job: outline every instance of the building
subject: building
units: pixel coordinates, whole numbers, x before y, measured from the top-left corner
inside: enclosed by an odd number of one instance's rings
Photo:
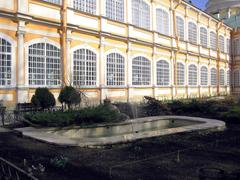
[[[37,87],[49,87],[57,98],[60,91],[61,85],[70,84],[82,89],[92,103],[98,103],[107,97],[115,101],[141,101],[144,96],[152,96],[159,99],[188,98],[213,96],[229,94],[231,89],[229,85],[231,61],[230,51],[230,41],[232,28],[190,4],[180,0],[41,0],[0,0],[0,99],[4,100],[6,105],[12,105],[18,102],[29,102]]]
[[[211,14],[213,15],[220,20],[222,20],[227,24],[233,28],[232,35],[232,53],[231,51],[232,57],[232,68],[231,66],[232,72],[232,93],[236,95],[240,95],[240,1],[238,0],[210,0],[207,5],[207,7],[206,11]]]

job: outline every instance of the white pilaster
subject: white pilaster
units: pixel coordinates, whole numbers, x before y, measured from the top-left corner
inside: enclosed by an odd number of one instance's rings
[[[27,100],[27,95],[26,90],[24,90],[25,85],[26,87],[25,68],[24,51],[24,43],[25,25],[25,21],[19,21],[18,26],[17,36],[18,40],[18,46],[17,50],[18,54],[17,59],[18,64],[17,69],[17,102],[19,103],[26,102]]]
[[[71,36],[71,32],[69,29],[67,32],[67,44],[66,48],[67,54],[67,63],[66,61],[67,65],[66,70],[67,79],[67,83],[68,85],[72,85],[73,83],[73,74],[72,69],[73,71],[72,65],[73,67],[73,61],[71,51],[71,44],[72,40]]]

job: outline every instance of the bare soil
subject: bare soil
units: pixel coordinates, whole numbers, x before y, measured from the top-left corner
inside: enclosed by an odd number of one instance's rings
[[[231,125],[225,131],[217,132],[212,132],[184,133],[143,140],[131,143],[111,146],[100,149],[90,149],[75,147],[62,147],[48,144],[22,137],[14,133],[0,133],[0,156],[6,159],[20,167],[24,168],[22,160],[26,159],[29,167],[32,165],[43,164],[46,168],[45,173],[34,172],[34,175],[40,179],[47,180],[52,180],[56,179],[61,180],[90,180],[124,179],[131,180],[172,179],[176,180],[199,179],[199,170],[204,167],[209,168],[218,168],[224,170],[226,180],[234,177],[230,175],[235,171],[240,170],[240,125]],[[68,158],[68,162],[65,168],[57,168],[50,164],[50,159],[61,156]],[[234,176],[235,179],[240,177]]]

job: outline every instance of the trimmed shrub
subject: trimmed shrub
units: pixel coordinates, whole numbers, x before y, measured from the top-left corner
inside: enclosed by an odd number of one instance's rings
[[[222,119],[228,123],[234,123],[232,124],[240,123],[240,107],[238,106],[233,107],[231,110],[227,111],[229,112],[224,112],[221,117],[221,119]]]
[[[70,86],[65,86],[61,91],[59,95],[58,99],[61,104],[65,104],[64,103],[68,106],[68,109],[72,109],[72,105],[76,105],[80,104],[81,100],[80,94],[74,87]]]
[[[45,127],[62,127],[72,125],[76,116],[76,112],[72,112],[68,111],[68,112],[57,111],[55,112],[38,112],[34,114],[25,114],[24,117],[27,120],[31,123],[37,125]]]
[[[54,96],[49,90],[48,88],[37,88],[35,92],[35,95],[32,96],[31,103],[36,107],[40,107],[42,110],[51,108],[55,106],[56,102]]]
[[[89,124],[96,123],[111,122],[115,122],[119,121],[121,117],[119,112],[118,111],[113,109],[108,106],[104,105],[100,105],[96,107],[91,107],[85,108],[79,111],[78,110],[78,114],[75,120],[77,121],[74,121],[78,124]]]

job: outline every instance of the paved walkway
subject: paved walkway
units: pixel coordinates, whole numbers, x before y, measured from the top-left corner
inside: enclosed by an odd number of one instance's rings
[[[217,120],[200,118],[193,117],[173,116],[160,116],[158,117],[154,117],[148,118],[149,120],[156,119],[177,119],[187,120],[197,122],[201,122],[196,124],[179,127],[164,129],[159,130],[159,129],[140,132],[135,133],[128,133],[120,135],[105,136],[93,137],[83,137],[79,134],[76,136],[68,136],[68,134],[72,134],[73,129],[67,130],[59,134],[60,129],[52,128],[36,128],[30,127],[15,129],[17,131],[22,133],[22,135],[28,137],[52,144],[62,145],[67,146],[94,147],[96,147],[104,145],[120,143],[124,143],[136,140],[141,139],[160,136],[179,133],[184,132],[190,132],[200,130],[211,130],[216,131],[225,129],[225,122]],[[135,119],[141,121],[145,121],[146,118]],[[87,128],[84,130],[89,131],[89,129]],[[90,129],[94,131],[95,131],[95,128]],[[96,131],[100,130],[96,128]],[[108,128],[110,127],[105,127]]]

